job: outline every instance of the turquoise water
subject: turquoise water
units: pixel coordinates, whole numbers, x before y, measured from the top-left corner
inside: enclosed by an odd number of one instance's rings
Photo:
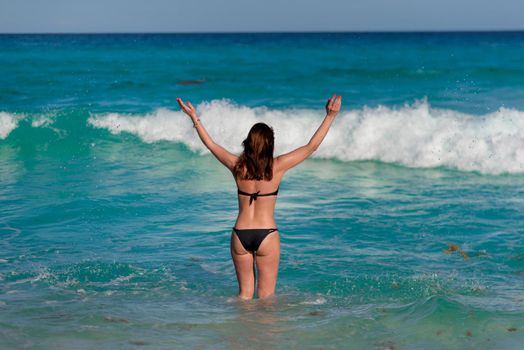
[[[455,349],[521,349],[524,336],[524,33],[113,35],[0,36],[0,349],[254,348]],[[288,173],[281,186],[275,215],[282,237],[282,257],[276,298],[268,301],[237,302],[237,283],[229,254],[229,233],[236,217],[237,201],[232,176],[201,146],[189,120],[176,108],[176,96],[190,99],[198,108],[203,122],[215,140],[235,153],[253,122],[264,121],[275,127],[277,155],[307,142],[322,118],[324,100],[334,92],[344,96],[344,106],[325,141],[312,158]]]

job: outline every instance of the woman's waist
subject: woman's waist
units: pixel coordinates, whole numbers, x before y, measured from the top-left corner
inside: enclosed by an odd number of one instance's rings
[[[243,217],[244,216],[239,215],[235,223],[234,227],[238,229],[254,229],[273,228],[277,228],[276,223],[273,217],[265,217],[261,218],[259,217],[255,218],[247,216]]]

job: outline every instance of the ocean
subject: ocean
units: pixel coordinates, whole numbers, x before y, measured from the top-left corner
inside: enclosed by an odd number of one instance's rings
[[[524,333],[524,32],[442,33],[347,33],[0,35],[0,349],[128,349],[132,348],[259,349],[522,349]],[[326,99],[335,93],[343,96],[343,107],[325,140],[313,157],[287,173],[281,185],[275,215],[283,247],[276,297],[269,300],[237,301],[237,283],[229,251],[229,239],[237,212],[236,188],[231,174],[202,146],[188,117],[180,112],[175,99],[178,95],[196,105],[202,121],[215,141],[237,154],[251,125],[261,120],[275,128],[276,156],[305,144],[322,121]]]

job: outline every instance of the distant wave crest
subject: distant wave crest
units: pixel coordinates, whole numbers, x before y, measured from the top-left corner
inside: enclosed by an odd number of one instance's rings
[[[37,128],[42,127],[49,127],[53,124],[54,120],[50,115],[40,114],[29,116],[22,114],[16,114],[4,112],[0,112],[0,140],[7,138],[11,132],[19,126],[21,121],[25,121],[27,120],[31,121],[31,127]]]
[[[451,110],[432,108],[426,100],[399,108],[379,107],[345,111],[338,116],[325,140],[313,156],[319,158],[334,158],[342,161],[373,160],[400,164],[411,167],[437,167],[442,166],[465,171],[476,171],[489,174],[514,173],[524,173],[524,111],[502,108],[495,112],[479,116],[462,113]],[[251,126],[258,121],[266,122],[274,128],[276,140],[276,154],[286,152],[306,143],[319,125],[323,111],[308,109],[273,110],[263,107],[252,108],[236,105],[225,99],[201,103],[197,108],[205,126],[216,142],[236,153],[241,152],[241,143]],[[146,143],[165,140],[183,143],[193,150],[203,154],[207,152],[201,143],[188,118],[180,112],[166,109],[159,109],[147,115],[128,115],[115,113],[92,115],[87,122],[95,127],[108,129],[113,134],[124,132],[135,134]]]

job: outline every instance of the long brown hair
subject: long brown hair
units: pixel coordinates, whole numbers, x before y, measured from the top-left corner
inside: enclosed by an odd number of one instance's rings
[[[274,134],[273,129],[264,123],[255,123],[249,131],[247,138],[242,142],[244,150],[240,156],[233,170],[235,178],[246,180],[262,180],[271,181],[273,174],[273,162],[274,140]]]

